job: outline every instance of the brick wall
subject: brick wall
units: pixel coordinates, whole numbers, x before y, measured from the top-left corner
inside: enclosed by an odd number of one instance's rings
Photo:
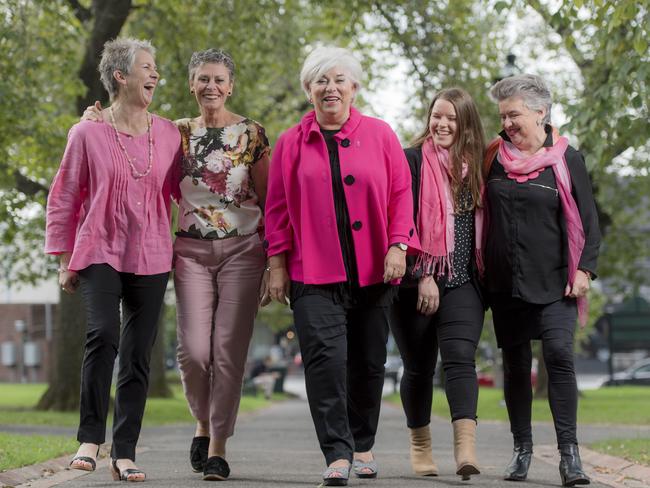
[[[32,382],[47,382],[47,372],[51,361],[52,336],[54,332],[54,316],[57,305],[49,304],[24,304],[0,304],[0,348],[5,344],[13,344],[15,359],[19,363],[22,355],[20,349],[22,341],[35,343],[39,353],[40,360],[38,365],[33,367],[25,367],[23,376],[25,381]],[[0,382],[21,382],[19,365],[11,367],[2,364],[2,349],[0,349]],[[20,334],[16,331],[15,322],[21,319],[25,325],[25,331],[21,340]]]

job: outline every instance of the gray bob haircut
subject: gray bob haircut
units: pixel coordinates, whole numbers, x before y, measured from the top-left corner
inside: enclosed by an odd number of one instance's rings
[[[116,38],[105,43],[98,69],[102,84],[109,94],[111,101],[118,95],[119,84],[112,74],[116,71],[121,71],[124,75],[128,75],[132,70],[137,51],[143,50],[155,57],[155,49],[151,43],[147,40],[142,40],[131,38]]]
[[[360,81],[363,75],[363,71],[360,62],[354,57],[350,51],[344,48],[329,46],[315,48],[304,61],[300,76],[301,85],[307,96],[310,96],[309,85],[324,75],[326,72],[335,67],[341,67],[347,75],[352,81],[358,90],[361,86]]]
[[[505,78],[495,84],[490,91],[492,98],[499,102],[511,97],[518,97],[522,98],[524,105],[531,110],[538,110],[547,109],[546,114],[542,122],[546,124],[550,123],[551,115],[552,97],[549,89],[544,81],[540,76],[529,74],[522,74]]]
[[[189,83],[193,82],[197,69],[204,64],[223,64],[228,69],[231,81],[234,81],[235,64],[230,54],[225,51],[211,48],[203,51],[197,51],[192,54],[188,67]]]

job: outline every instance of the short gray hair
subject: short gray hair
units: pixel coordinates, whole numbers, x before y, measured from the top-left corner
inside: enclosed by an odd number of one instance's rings
[[[111,101],[118,94],[119,84],[112,74],[116,71],[121,71],[124,75],[128,75],[131,71],[133,67],[137,51],[143,50],[155,57],[155,49],[149,40],[141,40],[133,38],[117,38],[104,43],[102,55],[99,65],[98,70],[100,74],[100,79],[104,87],[109,94]]]
[[[188,67],[189,83],[193,82],[197,69],[204,64],[223,64],[228,69],[231,81],[234,81],[235,64],[230,54],[225,51],[212,48],[206,50],[193,52]]]
[[[511,97],[521,97],[525,106],[531,110],[539,110],[546,109],[547,111],[543,121],[545,124],[550,123],[551,115],[552,99],[550,90],[544,81],[540,76],[529,74],[522,74],[505,78],[496,83],[490,90],[491,96],[498,102],[499,102]]]
[[[329,46],[315,48],[304,61],[300,76],[301,85],[307,96],[310,97],[310,92],[309,87],[311,83],[323,76],[324,73],[337,66],[342,68],[351,79],[358,91],[361,85],[360,81],[363,75],[363,71],[360,62],[354,57],[350,51],[344,48]]]

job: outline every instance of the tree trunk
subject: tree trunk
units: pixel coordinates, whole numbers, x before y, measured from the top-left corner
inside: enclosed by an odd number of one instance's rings
[[[79,77],[87,88],[85,95],[77,98],[77,111],[81,115],[86,107],[99,100],[105,104],[109,97],[99,78],[97,69],[104,43],[109,40],[117,37],[126,21],[131,8],[132,0],[92,0],[92,11],[94,18],[93,28],[87,43],[84,58],[79,73]]]
[[[55,355],[49,381],[49,387],[36,405],[38,409],[74,410],[79,408],[80,375],[85,334],[85,313],[79,290],[71,296],[64,292],[60,292],[60,297],[55,330],[54,347]],[[90,15],[75,1],[69,2],[80,20],[94,19],[79,76],[87,88],[86,96],[78,98],[77,111],[80,116],[86,107],[97,99],[106,100],[106,94],[99,80],[97,69],[103,44],[107,41],[118,36],[126,20],[131,7],[131,0],[93,0]]]
[[[542,347],[539,347],[536,354],[538,362],[537,375],[537,380],[536,385],[534,391],[534,397],[543,399],[548,398],[548,375],[544,360],[543,355]]]
[[[148,397],[167,398],[172,398],[173,394],[167,382],[166,375],[165,361],[166,337],[165,330],[164,311],[167,306],[163,304],[163,310],[158,326],[158,332],[152,352],[150,364],[150,373],[148,393]]]
[[[40,399],[36,408],[44,410],[73,411],[79,409],[80,391],[80,375],[85,339],[85,326],[86,320],[80,293],[78,290],[75,294],[71,295],[61,291],[59,305],[57,309],[54,336],[54,354],[52,358],[52,366],[49,372],[49,387]]]

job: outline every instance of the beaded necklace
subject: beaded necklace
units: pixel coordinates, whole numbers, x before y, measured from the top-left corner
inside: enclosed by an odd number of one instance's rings
[[[146,176],[151,172],[153,160],[151,125],[150,113],[147,113],[147,123],[148,145],[148,165],[146,170],[142,173],[139,172],[134,165],[136,158],[131,158],[128,153],[120,138],[113,112],[113,108],[111,105],[109,112],[113,129],[114,129],[117,142],[125,156],[131,169],[131,173],[134,179],[139,179]]]

